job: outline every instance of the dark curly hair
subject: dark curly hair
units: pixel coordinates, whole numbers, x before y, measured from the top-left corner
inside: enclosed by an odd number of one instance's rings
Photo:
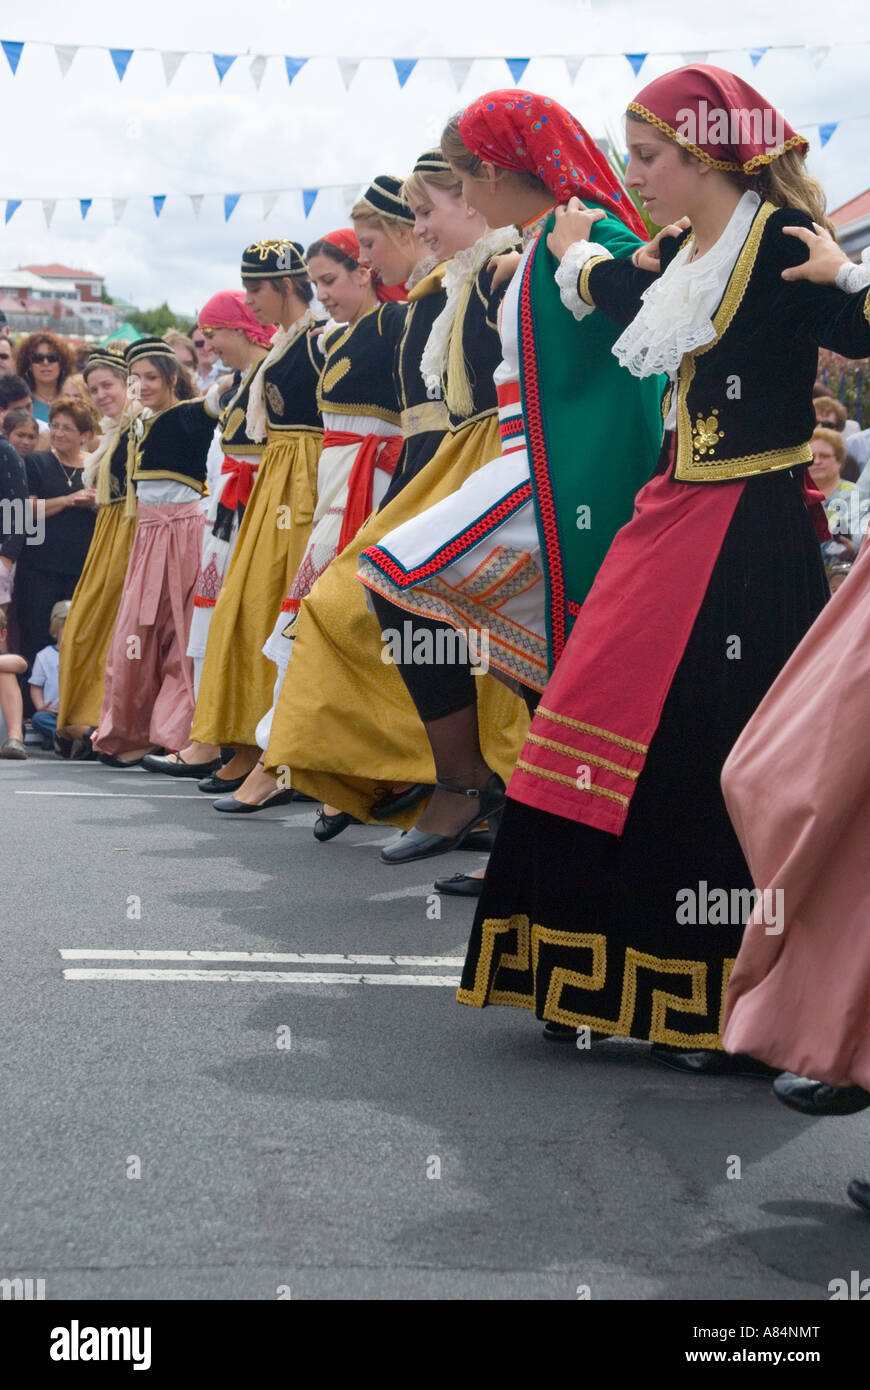
[[[35,384],[32,372],[32,361],[33,357],[42,344],[47,344],[50,351],[58,353],[60,370],[57,384],[58,392],[62,393],[64,383],[69,376],[75,373],[76,363],[73,351],[63,339],[48,331],[40,330],[30,335],[18,344],[16,352],[16,371],[27,383],[31,391],[35,391]]]

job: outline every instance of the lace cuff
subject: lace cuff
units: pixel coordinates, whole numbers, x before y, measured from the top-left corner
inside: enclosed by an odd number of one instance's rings
[[[206,413],[215,420],[219,419],[221,412],[219,382],[215,381],[208,389],[203,402]]]
[[[563,257],[555,273],[555,279],[559,288],[561,301],[579,322],[594,310],[594,305],[584,301],[579,292],[579,280],[582,272],[588,261],[595,259],[611,259],[611,253],[601,246],[587,241],[582,240],[572,244]]]
[[[836,275],[836,285],[847,293],[856,293],[866,289],[870,286],[870,247],[863,249],[861,264],[851,263],[841,266]]]

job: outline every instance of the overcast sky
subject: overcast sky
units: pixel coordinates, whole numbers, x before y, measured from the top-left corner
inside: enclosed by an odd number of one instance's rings
[[[870,46],[870,14],[852,0],[788,0],[762,6],[754,0],[689,5],[680,0],[447,0],[424,8],[390,0],[245,0],[151,0],[140,6],[120,5],[117,0],[34,0],[0,17],[0,38],[84,45],[64,79],[51,47],[26,48],[15,78],[0,55],[4,145],[0,197],[95,198],[85,222],[74,201],[59,201],[49,230],[39,204],[24,204],[0,231],[0,268],[58,261],[104,274],[110,292],[148,308],[166,299],[179,312],[193,312],[214,290],[237,285],[240,251],[257,237],[287,235],[305,242],[348,221],[340,192],[321,195],[305,221],[299,193],[283,195],[264,221],[262,198],[244,195],[225,223],[222,193],[321,184],[363,185],[377,172],[405,173],[454,110],[488,88],[512,85],[504,63],[480,56],[459,92],[441,55],[653,52],[636,79],[624,58],[586,60],[572,85],[560,60],[532,59],[522,84],[560,99],[597,135],[620,130],[625,103],[652,77],[700,53],[748,78],[800,130],[814,121],[844,121],[823,150],[813,129],[810,162],[835,208],[870,185]],[[288,86],[282,61],[270,59],[258,91],[249,72],[250,57],[237,61],[220,86],[211,53],[317,55]],[[168,89],[157,52],[135,53],[121,85],[106,53],[86,48],[95,43],[132,49],[208,50],[184,59]],[[778,44],[822,45],[842,40],[817,69],[806,53],[767,53],[754,70],[744,48]],[[383,55],[384,61],[364,63],[346,92],[335,58]],[[400,91],[389,56],[424,58]],[[120,222],[113,222],[111,195],[131,198]],[[167,195],[161,218],[154,218],[151,194]],[[198,219],[185,194],[205,193]]]

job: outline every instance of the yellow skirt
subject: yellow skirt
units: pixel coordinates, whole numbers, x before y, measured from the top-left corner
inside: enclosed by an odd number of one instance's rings
[[[60,667],[59,730],[71,725],[96,726],[99,722],[104,691],[106,662],[136,529],[136,518],[124,516],[124,500],[99,507],[93,535],[63,631]]]
[[[236,541],[236,545],[211,620],[191,735],[192,740],[222,745],[256,745],[255,726],[271,705],[276,668],[261,652],[307,547],[316,500],[317,466],[322,444],[322,433],[302,430],[270,435]]]
[[[371,806],[395,783],[434,783],[435,769],[425,730],[397,668],[381,660],[383,646],[378,621],[366,606],[364,586],[355,578],[361,551],[407,520],[459,488],[470,475],[501,452],[497,419],[490,417],[446,438],[432,459],[383,511],[374,514],[303,599],[296,624],[294,650],[275,710],[265,764],[273,772],[289,768],[292,787],[369,822]],[[506,781],[519,755],[529,723],[525,702],[488,674],[477,678],[480,745],[487,761]],[[404,828],[415,823],[423,809],[420,805],[390,821]]]

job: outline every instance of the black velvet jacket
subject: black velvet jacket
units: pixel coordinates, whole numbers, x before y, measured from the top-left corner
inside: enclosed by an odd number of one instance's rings
[[[809,253],[802,242],[783,233],[783,226],[812,227],[811,218],[801,211],[761,202],[713,320],[717,335],[711,343],[684,354],[677,375],[676,480],[690,483],[727,481],[811,462],[810,440],[816,423],[811,399],[820,346],[851,358],[870,355],[870,291],[850,295],[833,286],[781,279],[782,269],[805,262]],[[658,277],[623,260],[595,257],[585,264],[578,279],[578,295],[622,325],[629,324],[639,310],[641,294]],[[663,271],[691,232],[678,239],[666,237],[660,245]],[[674,386],[666,391],[661,409],[667,418]]]
[[[317,343],[316,325],[296,337],[278,358],[264,369],[264,390],[267,412],[269,433],[323,429],[317,402],[317,386],[323,359]]]
[[[424,277],[410,293],[405,323],[393,361],[394,386],[401,406],[401,422],[404,442],[399,462],[381,506],[385,504],[430,461],[448,429],[448,417],[440,389],[436,395],[431,395],[421,375],[420,361],[434,322],[445,306],[446,296],[442,283],[445,266],[441,265]]]
[[[221,431],[220,442],[224,453],[229,456],[243,458],[247,455],[261,453],[264,447],[262,442],[251,441],[246,428],[246,415],[251,387],[262,368],[263,357],[250,368],[238,387],[234,386],[221,399],[222,408],[220,418]]]
[[[201,400],[176,403],[157,415],[145,420],[137,419],[131,427],[127,468],[134,482],[142,480],[172,480],[188,485],[203,494],[206,489],[207,470],[206,461],[215,428],[215,420],[205,409]]]
[[[375,417],[399,426],[401,406],[393,375],[393,361],[405,324],[408,307],[405,303],[387,302],[368,312],[351,327],[336,327],[324,336],[325,355],[318,390],[319,410],[337,414]]]
[[[122,431],[112,450],[109,461],[109,476],[110,504],[125,500],[127,487],[127,468],[129,437],[129,429]]]
[[[479,271],[474,282],[467,307],[460,323],[454,322],[453,333],[461,328],[466,368],[474,406],[469,414],[459,414],[448,405],[449,427],[453,433],[469,424],[496,414],[498,407],[493,375],[502,361],[502,351],[498,320],[498,312],[510,280],[503,281],[497,289],[492,289],[493,272],[486,263]],[[518,244],[512,247],[506,245],[504,251],[520,249]]]

